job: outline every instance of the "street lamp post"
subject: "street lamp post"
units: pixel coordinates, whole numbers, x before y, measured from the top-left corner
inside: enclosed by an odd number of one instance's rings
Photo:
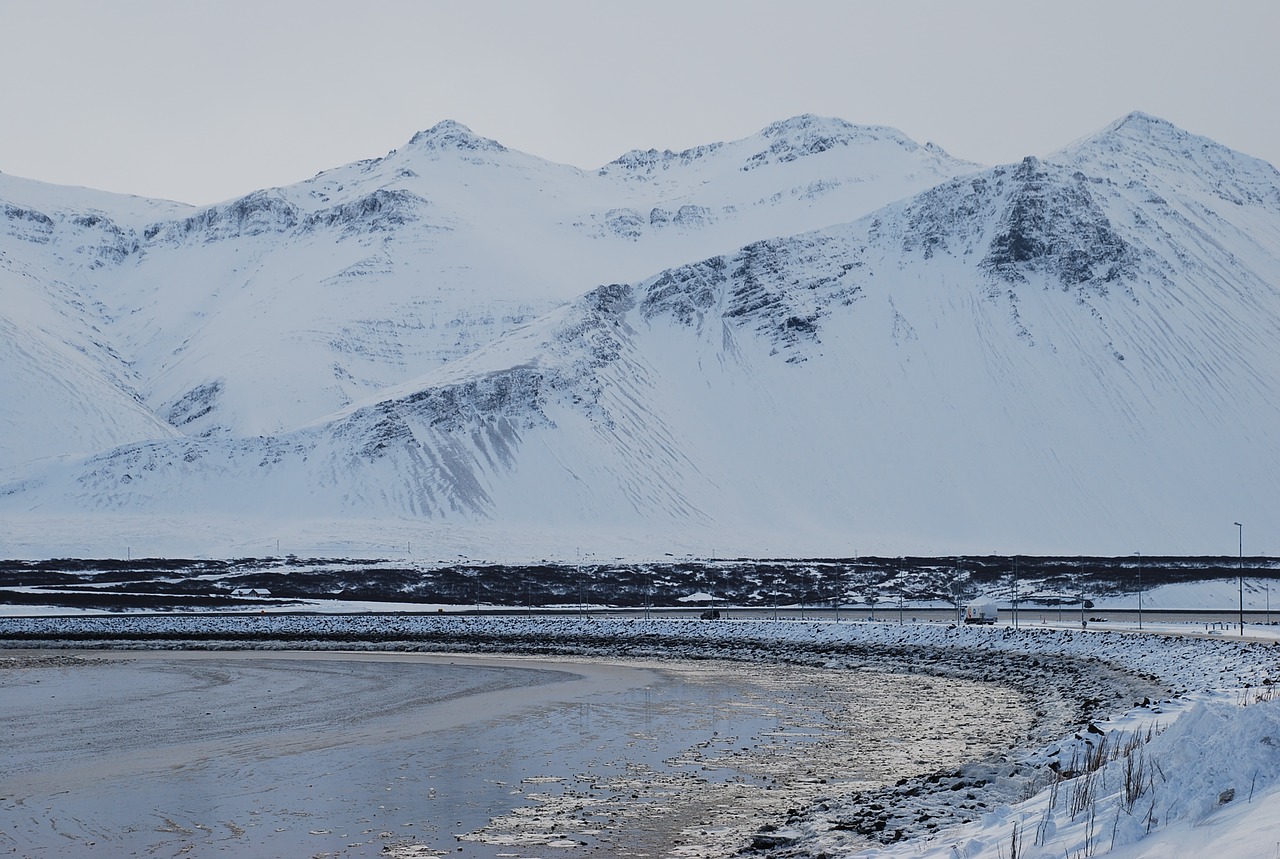
[[[1018,588],[1019,584],[1018,571],[1018,560],[1016,554],[1013,559],[1013,581],[1012,604],[1012,620],[1014,629],[1018,627]]]
[[[651,581],[651,571],[646,570],[645,577],[645,589],[644,616],[645,620],[650,620],[650,615],[651,591],[652,590]]]
[[[1239,553],[1239,627],[1242,638],[1244,634],[1243,623],[1244,606],[1243,589],[1243,563],[1242,540],[1242,524],[1237,522],[1234,523],[1238,529]]]
[[[1143,630],[1142,605],[1142,575],[1141,556],[1140,552],[1135,552],[1137,559],[1138,591],[1138,626],[1139,630]]]
[[[582,553],[580,547],[575,548],[576,560],[575,573],[579,589],[580,601],[580,614],[586,616],[586,600],[585,587],[582,575]]]
[[[1080,596],[1080,611],[1081,625],[1082,629],[1087,628],[1085,616],[1085,589],[1083,559],[1081,555],[1079,562]]]
[[[961,600],[962,587],[957,574],[952,583],[952,590],[953,602],[956,612],[955,621],[958,626],[962,623]]]

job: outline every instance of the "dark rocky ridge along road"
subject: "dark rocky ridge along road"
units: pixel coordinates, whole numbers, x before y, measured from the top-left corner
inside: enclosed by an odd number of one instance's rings
[[[255,610],[270,605],[287,606],[302,600],[352,600],[466,607],[479,605],[539,608],[587,604],[625,608],[682,606],[680,599],[696,592],[707,592],[726,605],[761,608],[773,606],[895,606],[899,601],[961,604],[982,593],[1008,602],[1015,593],[1028,608],[1073,607],[1106,595],[1135,593],[1137,588],[1215,579],[1237,579],[1242,559],[1231,557],[1144,557],[986,556],[814,559],[669,559],[647,562],[584,560],[579,564],[559,560],[510,565],[468,560],[433,561],[308,558],[292,556],[211,560],[154,558],[100,559],[0,560],[0,603],[96,610]],[[1243,558],[1246,577],[1276,576],[1275,558]],[[271,594],[267,599],[244,595],[249,591]]]

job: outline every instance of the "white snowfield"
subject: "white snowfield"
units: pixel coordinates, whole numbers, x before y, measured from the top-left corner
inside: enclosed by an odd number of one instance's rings
[[[3,628],[11,633],[144,635],[206,633],[246,636],[264,649],[288,649],[288,637],[308,639],[311,646],[365,649],[521,650],[536,642],[539,653],[591,653],[598,656],[722,658],[787,662],[839,670],[893,666],[898,671],[1011,682],[1041,714],[1025,747],[928,778],[921,776],[869,795],[851,796],[837,792],[767,832],[761,855],[867,857],[1147,857],[1216,856],[1243,859],[1272,855],[1280,834],[1280,707],[1272,693],[1280,677],[1276,639],[1224,640],[1203,636],[928,624],[737,621],[655,621],[566,618],[467,618],[396,616],[254,616],[248,617],[132,616],[76,619],[6,619]],[[887,809],[888,833],[902,832],[873,847],[849,829],[871,802]],[[1062,736],[1044,736],[1072,715],[1071,700],[1091,708],[1089,725]],[[1121,697],[1141,682],[1153,689],[1152,698],[1135,702]],[[945,821],[943,828],[926,827],[929,819]]]
[[[754,137],[677,153],[633,152],[593,173],[545,162],[444,122],[387,155],[202,210],[0,177],[0,481],[0,556],[98,555],[140,545],[153,554],[224,556],[255,540],[356,551],[415,542],[451,554],[508,551],[526,558],[681,553],[769,556],[984,552],[1220,554],[1236,547],[1231,522],[1245,519],[1250,554],[1274,550],[1280,503],[1273,481],[1280,464],[1280,174],[1270,165],[1138,112],[1045,158],[990,168],[960,162],[891,130],[808,116],[773,124]]]

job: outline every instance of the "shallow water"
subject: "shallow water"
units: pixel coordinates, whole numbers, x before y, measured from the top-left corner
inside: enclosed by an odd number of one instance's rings
[[[927,677],[718,662],[648,663],[394,654],[130,653],[85,666],[16,668],[0,671],[0,721],[6,728],[6,759],[0,774],[0,851],[26,856],[137,855],[170,856],[391,856],[544,857],[601,853],[612,856],[725,856],[744,844],[756,829],[822,797],[966,759],[1013,741],[1029,721],[1016,694],[1000,687]]]

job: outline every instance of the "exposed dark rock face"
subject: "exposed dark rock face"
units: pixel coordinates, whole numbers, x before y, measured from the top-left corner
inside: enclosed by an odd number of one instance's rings
[[[607,175],[621,173],[628,178],[646,178],[675,166],[687,166],[721,149],[724,143],[713,143],[695,147],[678,152],[654,149],[642,150],[631,150],[598,170],[598,175]]]
[[[246,236],[288,232],[298,225],[300,219],[298,208],[273,191],[264,190],[255,192],[225,205],[208,207],[189,217],[179,221],[155,224],[145,228],[144,237],[147,241],[181,242],[194,237],[210,242]]]
[[[70,217],[70,224],[84,231],[81,237],[81,244],[76,247],[76,252],[93,257],[89,268],[97,269],[109,264],[118,264],[131,254],[139,251],[140,243],[136,234],[131,230],[122,229],[109,218],[96,213]]]
[[[701,326],[707,313],[715,306],[728,280],[728,263],[725,257],[714,257],[706,260],[666,271],[649,284],[640,303],[641,310],[646,320],[666,314],[684,325]]]
[[[795,348],[803,344],[819,344],[820,321],[829,314],[832,305],[849,305],[857,298],[861,288],[847,276],[861,265],[854,252],[841,249],[831,235],[812,234],[797,238],[772,240],[750,244],[733,257],[716,257],[668,271],[650,282],[640,303],[645,318],[668,315],[680,323],[701,329],[713,317],[735,326],[748,329],[769,340],[778,352],[786,351],[788,362],[806,361],[806,356]]]
[[[1117,234],[1089,191],[1089,180],[1079,171],[1067,176],[1045,167],[1034,158],[1027,158],[1014,169],[1010,177],[1012,188],[1000,225],[1000,231],[991,241],[981,265],[986,271],[1007,282],[1023,282],[1027,272],[1042,271],[1057,278],[1065,289],[1089,282],[1098,285],[1112,282],[1133,272],[1135,255],[1127,243]]]
[[[316,212],[306,217],[303,226],[308,229],[319,227],[341,227],[344,234],[364,233],[390,230],[417,220],[419,211],[429,205],[428,201],[408,191],[399,189],[379,189],[352,202]]]
[[[41,212],[6,203],[0,211],[5,219],[5,234],[14,238],[38,244],[47,244],[52,237],[54,226],[53,219]]]
[[[165,416],[167,421],[175,427],[185,426],[205,416],[214,410],[223,391],[223,381],[218,379],[192,389],[180,397],[169,408]]]
[[[373,409],[385,414],[391,414],[397,406],[411,408],[428,416],[430,425],[441,430],[455,431],[473,423],[503,417],[528,426],[547,422],[542,410],[544,401],[542,374],[530,367],[517,367],[503,372],[489,374],[458,385],[428,389],[401,400],[381,403]]]

